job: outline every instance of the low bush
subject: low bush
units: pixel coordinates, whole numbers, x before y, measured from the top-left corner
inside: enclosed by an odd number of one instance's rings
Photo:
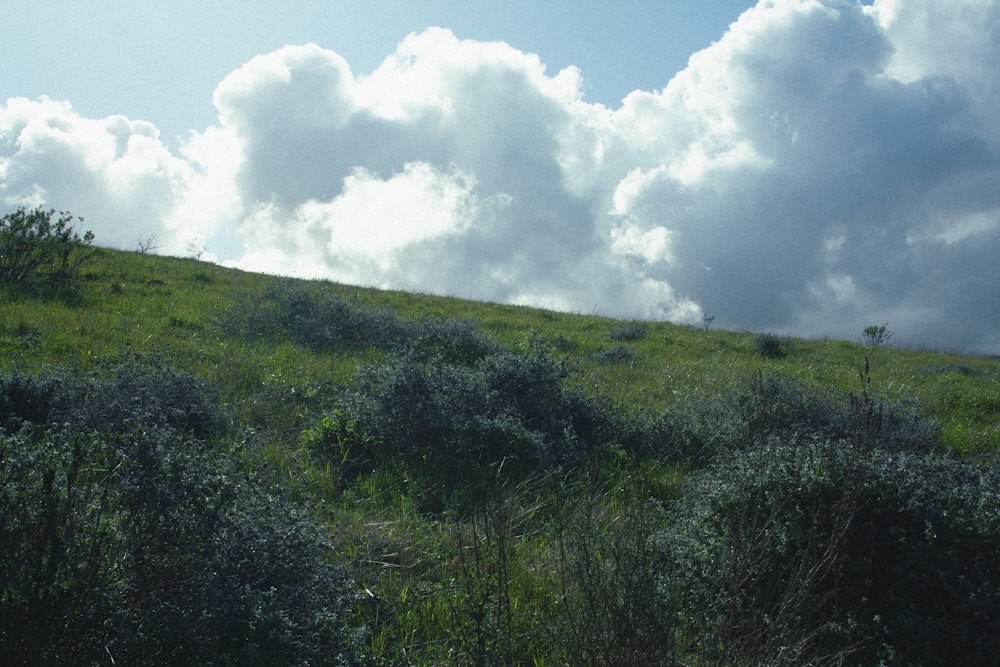
[[[608,337],[612,340],[618,342],[629,342],[640,341],[646,337],[648,330],[648,324],[641,322],[631,322],[615,327],[608,332]]]
[[[398,351],[414,348],[429,356],[438,355],[453,361],[469,363],[497,349],[474,324],[460,320],[429,319],[418,321],[405,319],[388,310],[382,310],[358,304],[324,291],[321,285],[278,279],[262,294],[253,295],[220,316],[219,324],[225,331],[249,338],[285,338],[307,346],[323,350],[337,349]]]
[[[50,421],[56,408],[57,398],[62,392],[62,381],[54,375],[27,375],[14,368],[6,372],[0,373],[0,429],[15,433],[23,423],[44,424]]]
[[[637,666],[678,664],[678,612],[671,553],[660,546],[655,537],[667,520],[666,510],[658,503],[647,498],[632,484],[626,484],[603,494],[598,493],[588,486],[562,490],[553,499],[558,555],[556,566],[560,597],[550,614],[556,643],[569,664]]]
[[[231,664],[269,665],[278,664],[350,664],[353,652],[348,619],[352,603],[351,585],[344,572],[331,563],[331,552],[321,529],[314,524],[307,507],[297,507],[266,478],[240,472],[233,458],[210,457],[181,446],[166,432],[147,432],[133,456],[127,457],[122,479],[122,520],[127,527],[124,558],[127,565],[120,583],[124,603],[115,617],[123,658],[135,651],[130,662],[201,664],[222,660]]]
[[[602,363],[609,364],[623,364],[630,363],[638,359],[638,355],[627,346],[619,344],[610,348],[595,353],[594,357]]]
[[[89,230],[81,236],[74,228],[74,217],[67,212],[60,212],[56,218],[54,210],[45,210],[40,207],[30,210],[20,206],[17,210],[0,217],[0,285],[5,284],[23,283],[40,280],[63,284],[74,278],[81,263],[86,257],[84,249],[92,243],[94,236]]]
[[[636,460],[653,460],[676,463],[702,463],[710,458],[710,451],[703,437],[704,428],[699,428],[697,422],[688,414],[676,408],[668,408],[657,414],[627,414],[622,411],[608,411],[606,418],[611,424],[608,429],[611,434],[612,444],[617,445],[626,454]]]
[[[778,439],[787,442],[807,442],[817,437],[844,441],[861,448],[875,447],[891,451],[930,452],[939,449],[938,432],[935,426],[924,419],[914,410],[904,405],[872,398],[866,383],[860,392],[853,393],[829,391],[808,386],[803,383],[776,375],[762,373],[695,405],[691,416],[697,438],[707,445],[706,454],[719,455]]]
[[[211,448],[196,435],[217,435],[210,402],[188,376],[162,367],[150,372],[135,364],[118,367],[108,378],[83,381],[5,376],[0,397],[7,412],[5,429],[0,432],[0,651],[2,664],[145,664],[336,665],[353,663],[354,649],[350,623],[351,583],[341,569],[331,564],[331,548],[308,507],[296,505],[263,474],[248,474],[235,447],[218,441]]]
[[[536,345],[524,353],[501,351],[482,357],[470,364],[456,363],[439,356],[428,357],[418,350],[408,350],[361,374],[358,391],[344,392],[334,415],[306,434],[306,439],[316,450],[329,452],[352,466],[368,469],[396,458],[431,472],[452,487],[481,481],[501,471],[517,478],[543,469],[576,466],[590,450],[609,437],[609,421],[595,406],[565,384],[568,368]]]
[[[765,358],[773,359],[783,357],[786,353],[784,346],[784,342],[781,337],[768,333],[762,333],[756,335],[753,340],[753,349],[755,353]]]
[[[1000,534],[1000,479],[994,468],[979,468],[936,455],[858,450],[842,443],[818,440],[811,443],[772,444],[742,451],[693,477],[664,541],[676,555],[679,576],[685,577],[687,634],[709,651],[702,658],[726,664],[928,664],[977,665],[990,663],[1000,649],[1000,567],[993,553]]]
[[[862,333],[862,337],[865,344],[871,346],[887,346],[894,334],[888,329],[888,323],[881,325],[871,325],[865,328]]]
[[[0,374],[0,426],[14,432],[23,422],[40,426],[66,424],[79,428],[121,433],[151,426],[165,426],[202,439],[222,434],[228,430],[229,420],[213,392],[203,381],[188,373],[177,370],[156,359],[126,358],[103,364],[95,375],[84,378],[73,378],[64,373],[57,372],[28,376],[15,370]]]

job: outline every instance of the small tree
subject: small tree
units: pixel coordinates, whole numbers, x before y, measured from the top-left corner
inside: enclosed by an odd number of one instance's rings
[[[17,210],[0,218],[0,283],[23,283],[43,275],[52,281],[67,280],[78,267],[83,258],[80,249],[91,244],[95,235],[88,230],[82,237],[74,230],[72,214],[61,211],[56,218],[53,208],[47,211],[39,207],[29,211],[20,206]]]
[[[882,346],[887,345],[893,334],[888,328],[888,323],[881,325],[870,325],[863,330],[863,339],[866,344],[872,346]]]

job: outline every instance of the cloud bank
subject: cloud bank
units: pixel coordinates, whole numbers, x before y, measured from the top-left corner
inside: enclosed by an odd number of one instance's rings
[[[540,58],[505,44],[463,40],[441,27],[408,36],[372,73],[356,74],[339,54],[315,45],[290,46],[255,58],[225,78],[214,92],[219,124],[191,134],[177,155],[165,148],[152,124],[122,117],[86,119],[63,101],[10,99],[0,109],[0,205],[45,204],[83,215],[100,243],[128,248],[155,234],[159,252],[184,255],[195,242],[215,260],[247,269],[574,311],[695,323],[710,314],[721,327],[858,339],[864,326],[889,322],[898,342],[1000,354],[1000,121],[996,114],[1000,90],[1000,2],[880,0],[871,5],[831,0],[775,0],[749,10],[659,90],[635,91],[613,109],[583,98],[582,73],[573,68],[549,73]]]

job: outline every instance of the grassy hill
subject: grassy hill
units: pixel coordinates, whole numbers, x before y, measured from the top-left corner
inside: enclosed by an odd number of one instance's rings
[[[465,318],[508,347],[522,346],[533,332],[572,362],[576,372],[572,380],[584,390],[593,389],[626,410],[654,410],[706,396],[762,370],[800,379],[810,385],[860,391],[858,372],[868,357],[874,392],[888,399],[909,403],[941,426],[943,442],[963,453],[992,455],[1000,446],[1000,363],[999,359],[925,350],[908,350],[835,340],[807,340],[705,329],[660,322],[639,323],[417,294],[360,288],[319,281],[311,287],[363,307],[389,310],[405,318]],[[85,271],[80,288],[70,298],[22,299],[8,292],[0,306],[0,351],[12,364],[26,370],[47,365],[69,365],[85,371],[92,362],[125,353],[170,355],[172,362],[233,392],[231,400],[254,400],[254,395],[349,377],[366,354],[342,349],[325,353],[292,341],[270,338],[258,344],[219,330],[218,318],[229,309],[243,308],[273,285],[288,280],[232,270],[198,261],[100,249]],[[777,354],[760,351],[778,346]]]
[[[1000,533],[1000,503],[994,459],[1000,446],[1000,359],[640,322],[252,274],[191,260],[96,248],[72,284],[0,285],[1,507],[4,519],[0,646],[10,660],[57,664],[59,655],[31,646],[26,638],[76,653],[86,643],[107,647],[82,659],[93,664],[127,656],[139,663],[300,664],[842,664],[886,661],[969,664],[996,649],[1000,577],[992,552]],[[50,620],[52,607],[90,611]]]

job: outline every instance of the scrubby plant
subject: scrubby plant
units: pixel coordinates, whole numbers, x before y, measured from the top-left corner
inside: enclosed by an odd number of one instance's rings
[[[503,488],[484,504],[465,524],[454,529],[456,554],[450,565],[452,590],[447,593],[449,653],[455,664],[497,665],[529,664],[538,658],[539,646],[545,640],[535,612],[544,612],[548,602],[535,585],[544,577],[525,571],[524,566],[532,550],[532,537],[537,529],[534,518],[539,506],[524,502],[522,495],[528,486],[519,484],[513,489]]]
[[[1000,501],[996,469],[976,467],[936,455],[887,452],[878,448],[862,452],[841,442],[819,440],[809,443],[784,444],[777,441],[740,452],[693,477],[670,529],[664,533],[666,546],[677,554],[679,573],[685,578],[687,634],[698,639],[708,663],[790,665],[813,664],[940,664],[973,665],[989,663],[1000,648],[1000,567],[992,553],[1000,532]]]
[[[98,429],[105,432],[124,433],[146,426],[165,426],[203,439],[227,432],[229,420],[214,391],[203,381],[189,373],[176,370],[159,359],[143,359],[135,355],[100,364],[95,374],[84,378],[73,378],[63,371],[28,376],[15,369],[0,375],[0,425],[12,429],[25,422],[41,426],[65,424],[82,429]]]
[[[643,322],[631,322],[612,328],[608,333],[608,338],[617,342],[629,342],[640,341],[646,337],[648,330],[648,325]]]
[[[608,431],[611,435],[611,444],[620,448],[623,453],[637,461],[655,461],[687,464],[703,462],[710,456],[704,437],[708,429],[701,428],[693,417],[677,408],[668,408],[654,414],[640,413],[629,414],[622,411],[610,410],[605,413],[605,419],[609,421]]]
[[[0,428],[10,432],[16,432],[23,423],[42,424],[49,422],[56,408],[57,396],[61,395],[63,389],[61,379],[52,375],[28,375],[14,368],[6,372],[0,373]]]
[[[449,487],[475,484],[495,476],[498,470],[515,478],[543,469],[575,466],[595,447],[610,436],[608,419],[591,402],[566,385],[567,366],[534,343],[524,352],[497,351],[469,363],[458,363],[411,348],[360,374],[357,391],[344,391],[339,402],[339,417],[330,424],[352,424],[351,429],[321,427],[310,432],[309,438],[321,451],[349,453],[349,462],[369,468],[398,458],[446,479]]]
[[[249,294],[239,303],[219,316],[219,324],[224,331],[252,339],[284,337],[318,349],[386,347],[400,336],[400,323],[395,316],[385,312],[383,316],[323,291],[320,285],[303,283],[286,279],[280,279],[269,283],[261,293]]]
[[[344,572],[330,562],[330,548],[306,507],[297,507],[265,477],[241,473],[232,458],[206,456],[179,442],[167,432],[147,431],[135,452],[128,456],[121,481],[123,518],[127,529],[124,547],[128,566],[122,574],[123,609],[116,615],[124,657],[169,664],[204,664],[222,659],[233,664],[348,664],[353,652],[347,621],[351,603],[350,584]]]
[[[596,353],[594,358],[602,363],[611,364],[621,364],[630,363],[638,359],[638,355],[627,346],[620,344]]]
[[[0,399],[7,413],[0,435],[0,642],[2,664],[351,664],[354,652],[349,620],[351,585],[342,569],[332,564],[330,546],[308,507],[295,504],[263,473],[246,473],[237,445],[220,439],[227,432],[203,420],[206,406],[188,376],[161,368],[143,373],[139,366],[126,366],[102,379],[9,375],[0,382]],[[186,392],[188,402],[176,403],[179,393]],[[212,435],[212,446],[197,435]],[[198,406],[193,420],[187,406]]]
[[[204,381],[189,373],[175,369],[160,359],[131,356],[110,363],[96,374],[81,382],[77,388],[67,387],[67,405],[61,408],[61,416],[68,421],[90,427],[122,432],[133,430],[137,424],[165,426],[201,439],[207,439],[226,432],[229,426],[229,417],[219,401],[216,391]]]
[[[74,277],[77,269],[86,256],[82,249],[91,244],[94,238],[93,232],[87,231],[81,237],[74,227],[74,217],[68,212],[60,212],[57,217],[54,209],[46,210],[40,207],[30,210],[20,206],[17,210],[0,217],[0,284],[23,283],[38,279],[64,284]]]
[[[717,455],[778,439],[788,442],[807,442],[817,437],[844,441],[861,448],[876,447],[893,451],[929,452],[940,448],[937,428],[908,406],[875,397],[870,391],[870,370],[862,369],[862,390],[857,393],[833,391],[809,386],[801,382],[773,374],[759,373],[705,401],[697,402],[692,409],[692,421],[697,438],[708,446],[704,453]]]
[[[782,357],[786,354],[782,338],[773,334],[767,333],[762,333],[754,336],[752,347],[755,353],[765,358],[773,359]]]
[[[376,349],[386,351],[415,350],[427,356],[438,355],[453,361],[469,363],[497,349],[496,344],[491,341],[471,322],[454,319],[428,318],[422,321],[406,319],[389,310],[365,306],[329,293],[321,284],[306,284],[290,280],[276,280],[260,294],[248,295],[246,299],[221,315],[218,321],[224,331],[253,339],[266,338],[289,338],[298,343],[321,350],[351,349],[356,350]]]
[[[550,620],[557,643],[568,664],[639,666],[678,664],[678,631],[673,555],[655,539],[667,520],[666,510],[661,504],[647,497],[633,479],[626,479],[624,483],[603,494],[594,489],[589,481],[574,488],[557,487],[552,499],[557,549],[556,569],[559,585],[559,602],[552,611]]]
[[[886,346],[894,335],[888,328],[888,323],[881,325],[871,325],[865,328],[862,333],[862,337],[865,344],[872,346]]]

